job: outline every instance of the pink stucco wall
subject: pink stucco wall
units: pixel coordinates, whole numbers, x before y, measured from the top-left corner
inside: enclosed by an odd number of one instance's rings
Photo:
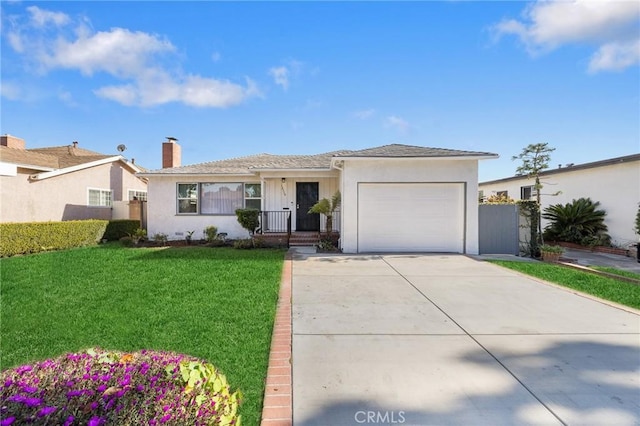
[[[127,200],[128,190],[146,190],[146,183],[135,176],[133,172],[116,162],[93,167],[41,180],[30,181],[29,177],[35,171],[18,167],[17,176],[0,176],[0,192],[1,196],[0,211],[0,222],[11,222],[53,221],[96,218],[101,219],[112,219],[112,209],[108,207],[88,207],[88,189],[113,189],[112,201]]]

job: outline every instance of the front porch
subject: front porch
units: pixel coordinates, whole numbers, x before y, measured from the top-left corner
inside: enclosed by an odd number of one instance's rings
[[[311,246],[318,245],[321,239],[327,237],[327,218],[323,215],[319,218],[317,230],[296,230],[294,224],[292,224],[292,215],[290,210],[284,210],[280,211],[260,211],[260,225],[256,232],[257,235],[268,244],[294,246]],[[335,212],[332,218],[332,226],[331,239],[336,241],[340,238],[339,227],[339,212]]]

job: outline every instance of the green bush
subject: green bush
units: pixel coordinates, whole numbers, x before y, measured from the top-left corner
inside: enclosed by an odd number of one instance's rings
[[[254,234],[259,225],[259,210],[255,209],[238,209],[235,211],[237,219],[241,226],[250,232],[251,235],[255,235]]]
[[[217,239],[218,235],[218,229],[216,226],[210,225],[212,226],[208,226],[204,229],[205,237],[206,241],[210,243],[211,243]]]
[[[253,239],[249,238],[245,239],[241,239],[234,241],[233,246],[236,249],[253,249],[254,247],[254,243]]]
[[[41,251],[66,249],[97,244],[103,238],[108,222],[104,220],[79,220],[77,221],[47,222],[15,223],[6,223],[0,224],[0,257],[6,257],[21,254],[36,253]]]
[[[573,199],[572,203],[551,205],[544,210],[542,217],[551,222],[545,227],[544,236],[546,240],[570,242],[585,245],[610,245],[611,240],[607,232],[607,225],[605,224],[606,210],[599,209],[600,203],[592,201],[590,198]]]
[[[119,239],[119,240],[121,244],[125,247],[131,247],[135,246],[136,243],[134,242],[133,237],[129,236],[125,236]]]
[[[108,224],[105,232],[103,238],[109,241],[117,241],[121,238],[129,235],[134,233],[136,229],[141,228],[140,220],[130,220],[111,220]]]

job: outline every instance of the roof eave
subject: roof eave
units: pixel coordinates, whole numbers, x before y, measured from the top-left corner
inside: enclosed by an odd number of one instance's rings
[[[499,158],[499,154],[479,154],[477,155],[439,155],[429,156],[425,155],[407,156],[336,156],[332,158],[332,165],[334,161],[345,160],[378,160],[401,159],[399,160],[408,159],[410,160],[415,159],[444,160],[472,160],[495,159]]]
[[[119,156],[108,157],[103,159],[68,167],[40,173],[31,175],[29,179],[34,181],[38,180],[42,180],[61,175],[74,172],[85,169],[109,163],[118,161],[122,161],[123,163],[128,164],[124,158],[125,157]],[[130,165],[131,166],[137,169],[137,167]]]

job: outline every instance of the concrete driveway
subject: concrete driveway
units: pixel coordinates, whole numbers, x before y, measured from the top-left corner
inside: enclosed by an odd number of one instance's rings
[[[640,424],[640,312],[613,307],[464,255],[298,255],[293,262],[293,405],[294,425],[390,425],[606,424],[625,425]]]

